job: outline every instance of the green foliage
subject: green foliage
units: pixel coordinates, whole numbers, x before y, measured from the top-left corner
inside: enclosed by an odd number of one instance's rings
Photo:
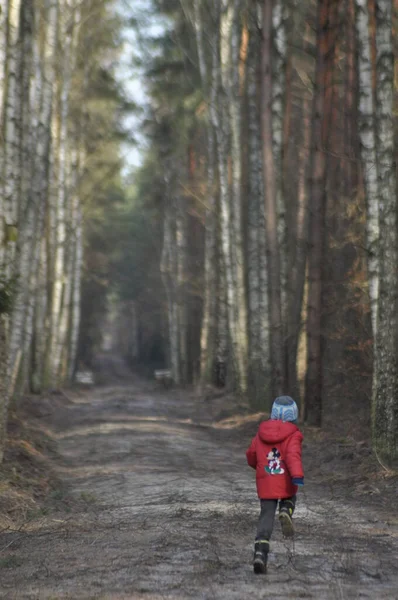
[[[188,149],[202,126],[200,112],[202,98],[193,31],[185,18],[178,0],[155,2],[156,20],[162,20],[163,28],[160,35],[141,35],[142,46],[133,61],[143,72],[150,104],[146,107],[142,133],[147,137],[148,148],[141,167],[124,180],[119,176],[123,160],[120,153],[120,142],[126,139],[120,127],[121,117],[131,108],[109,69],[98,68],[101,63],[93,62],[88,75],[83,121],[87,151],[87,166],[81,182],[85,204],[85,234],[86,244],[82,304],[81,345],[80,360],[88,364],[101,343],[102,325],[112,304],[134,302],[139,313],[141,344],[149,348],[155,335],[161,337],[167,318],[167,304],[160,272],[160,265],[163,237],[163,217],[166,198],[166,179],[170,182],[168,193],[180,193],[188,174]],[[130,21],[132,27],[138,26],[138,18],[134,14]],[[81,102],[76,98],[76,115],[80,114]],[[117,34],[113,50],[117,51]]]
[[[79,43],[80,47],[78,67],[75,71],[71,112],[71,122],[75,125],[77,137],[83,140],[83,150],[85,166],[80,179],[80,197],[83,201],[85,246],[82,285],[79,361],[90,364],[92,357],[99,348],[102,335],[102,325],[107,315],[111,272],[119,236],[117,215],[124,205],[125,197],[120,173],[124,164],[120,145],[132,138],[123,127],[123,118],[137,108],[127,100],[121,84],[116,78],[115,69],[119,59],[122,46],[121,29],[123,25],[115,10],[117,3],[113,0],[88,0],[82,4],[84,27]]]

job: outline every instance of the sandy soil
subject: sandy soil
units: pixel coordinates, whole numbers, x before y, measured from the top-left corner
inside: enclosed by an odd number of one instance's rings
[[[79,393],[75,392],[49,423],[57,442],[59,456],[54,467],[73,495],[74,503],[60,502],[64,509],[41,515],[20,531],[0,532],[0,599],[161,599],[241,600],[301,598],[328,599],[398,599],[398,521],[396,507],[377,483],[363,482],[355,466],[360,446],[328,445],[316,434],[309,435],[305,445],[306,484],[300,496],[295,520],[296,536],[294,542],[283,539],[277,522],[272,545],[267,576],[255,576],[251,570],[252,548],[258,511],[253,472],[245,463],[245,450],[256,430],[256,421],[250,416],[212,420],[219,408],[216,400],[200,399],[187,392],[159,389],[153,384],[132,377],[116,361],[112,366],[112,379],[108,384]],[[388,489],[394,499],[395,479]]]

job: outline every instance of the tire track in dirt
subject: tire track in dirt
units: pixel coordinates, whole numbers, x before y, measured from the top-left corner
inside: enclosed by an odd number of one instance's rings
[[[57,468],[80,502],[73,513],[49,515],[34,529],[13,544],[11,552],[19,554],[19,565],[0,571],[2,599],[143,599],[148,600],[192,598],[204,600],[313,598],[317,599],[398,598],[398,533],[396,525],[388,526],[388,513],[342,496],[335,500],[321,485],[311,481],[311,464],[307,465],[305,488],[299,499],[295,522],[297,533],[295,542],[284,541],[276,523],[267,576],[254,576],[251,566],[253,538],[258,511],[253,472],[245,464],[245,450],[255,429],[227,429],[211,424],[206,402],[181,391],[163,391],[124,374],[121,383],[116,371],[111,385],[76,395],[55,424],[61,458]],[[3,549],[9,538],[3,532],[0,542]],[[308,457],[313,450],[309,444],[304,451]]]

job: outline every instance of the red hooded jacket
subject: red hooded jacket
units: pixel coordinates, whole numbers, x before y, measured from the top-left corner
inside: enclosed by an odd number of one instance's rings
[[[297,486],[293,485],[291,478],[304,478],[301,455],[301,449],[303,436],[297,426],[290,422],[284,422],[280,420],[269,420],[261,423],[258,431],[246,453],[248,465],[256,469],[256,482],[259,499],[279,499],[291,497],[297,493]]]

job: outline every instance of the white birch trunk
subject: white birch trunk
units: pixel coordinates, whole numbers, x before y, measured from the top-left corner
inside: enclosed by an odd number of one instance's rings
[[[5,314],[0,313],[0,466],[3,460],[6,437],[8,410],[8,353],[7,355],[8,337],[7,333],[8,325],[8,320]]]
[[[281,301],[282,323],[286,323],[287,313],[287,243],[286,208],[283,187],[283,136],[284,114],[284,102],[286,82],[286,58],[287,50],[286,27],[286,0],[274,0],[272,13],[273,41],[272,88],[272,130],[276,191],[277,223],[281,276]]]
[[[168,310],[170,366],[173,380],[177,385],[181,383],[180,352],[179,345],[178,312],[175,285],[177,274],[177,265],[175,248],[176,242],[175,217],[174,204],[167,199],[165,208],[164,221],[164,230],[163,245],[161,263],[161,270],[163,282],[166,291]],[[169,195],[170,186],[170,182],[166,182],[167,195]]]
[[[368,266],[369,292],[370,298],[373,335],[376,335],[379,288],[379,261],[378,257],[380,229],[379,224],[379,199],[375,129],[375,109],[373,99],[371,50],[370,43],[368,0],[356,0],[357,10],[356,23],[359,49],[358,60],[359,84],[359,127],[361,143],[361,153],[367,204],[367,214],[366,223]]]
[[[3,139],[4,133],[3,129],[4,109],[4,98],[6,86],[7,58],[7,32],[8,10],[8,5],[7,0],[0,0],[0,132]],[[0,274],[3,267],[3,250],[5,234],[3,222],[0,226]],[[2,220],[4,210],[3,203],[3,187],[1,184],[0,189],[0,216]],[[4,165],[4,144],[0,142],[0,165]],[[3,174],[2,166],[0,173]]]
[[[207,122],[207,183],[205,229],[204,270],[205,289],[204,294],[203,316],[201,334],[201,344],[200,375],[202,383],[207,383],[211,381],[215,361],[217,305],[217,278],[218,274],[217,263],[217,201],[216,178],[216,163],[217,157],[215,143],[215,135],[210,116],[211,107],[208,107]],[[205,99],[210,104],[216,104],[217,80],[213,81],[214,69],[210,77],[206,59],[203,18],[200,0],[194,0],[194,23],[201,81]],[[218,26],[218,22],[212,22],[211,52],[215,52],[213,46],[217,38],[214,31]]]
[[[242,103],[240,77],[240,47],[242,26],[241,21],[241,12],[242,4],[241,0],[234,0],[234,10],[230,46],[231,57],[230,58],[231,74],[228,92],[230,110],[231,136],[232,184],[232,234],[234,242],[232,246],[235,287],[236,332],[237,336],[236,345],[239,380],[239,388],[244,394],[247,390],[248,350],[247,310],[245,274],[245,260],[243,244],[242,191]]]
[[[187,254],[188,250],[187,229],[187,211],[186,204],[183,197],[179,197],[176,202],[176,247],[175,247],[177,266],[177,279],[176,283],[177,287],[178,323],[179,347],[179,358],[181,377],[181,383],[187,383],[188,377],[188,362],[189,358],[188,339],[188,311],[186,287],[187,277]]]
[[[73,222],[74,238],[74,252],[72,272],[72,290],[70,316],[70,346],[68,360],[68,379],[72,380],[76,367],[76,362],[80,323],[81,286],[81,277],[83,262],[83,217],[79,199],[76,193],[74,201],[74,217]]]
[[[19,23],[20,1],[1,0],[0,31],[0,56],[1,64],[0,69],[1,85],[0,98],[0,120],[2,138],[0,146],[0,274],[2,285],[7,286],[12,271],[15,248],[16,228],[18,170],[19,164],[17,160],[18,153],[16,119],[18,112],[17,74],[19,69],[19,61],[20,55],[18,49]],[[9,316],[5,313],[0,313],[0,465],[2,461],[6,436],[9,401],[10,397],[9,388]]]
[[[10,277],[13,271],[16,245],[16,235],[18,208],[18,188],[20,181],[20,163],[18,159],[19,147],[19,127],[18,118],[20,114],[20,90],[18,84],[18,75],[20,71],[20,65],[21,55],[19,43],[19,31],[21,0],[8,0],[7,4],[8,26],[7,67],[7,86],[4,101],[4,114],[3,129],[4,143],[3,168],[2,172],[4,185],[4,202],[3,206],[5,229],[5,245],[4,270],[6,277]]]
[[[66,200],[64,216],[65,230],[64,265],[64,272],[62,294],[62,300],[60,310],[56,345],[54,349],[56,356],[54,363],[55,367],[54,373],[58,384],[63,384],[66,380],[69,374],[70,348],[70,338],[72,313],[73,284],[75,277],[74,269],[75,261],[78,198],[76,197],[78,180],[78,151],[74,148],[67,156],[66,165],[67,173],[65,182],[66,186],[65,196]]]
[[[18,140],[18,148],[19,180],[15,200],[17,207],[16,217],[19,231],[14,266],[14,272],[18,277],[18,284],[14,302],[11,323],[9,351],[10,357],[10,394],[14,394],[14,385],[20,366],[22,375],[20,379],[21,389],[24,387],[26,371],[24,349],[24,339],[28,314],[32,314],[32,302],[30,286],[31,263],[36,237],[36,211],[29,200],[29,191],[30,177],[32,170],[32,130],[31,123],[32,69],[33,65],[31,58],[34,51],[33,37],[34,33],[34,15],[32,1],[21,4],[19,43],[21,54],[20,69],[16,93],[19,97],[18,106],[20,112],[16,116],[19,131]]]
[[[397,188],[395,165],[393,107],[393,88],[394,82],[392,32],[392,5],[390,0],[379,0],[377,4],[376,20],[377,68],[377,103],[376,108],[380,225],[379,251],[380,285],[375,351],[373,394],[373,444],[381,459],[394,466],[398,465],[398,376],[397,367],[398,345],[397,333],[398,329],[398,275]]]
[[[18,272],[25,286],[19,286],[15,304],[10,348],[11,362],[11,370],[14,371],[16,362],[21,355],[22,373],[22,385],[25,381],[30,363],[30,354],[33,331],[33,324],[39,264],[41,252],[41,238],[43,233],[49,174],[48,164],[50,148],[50,129],[53,82],[55,71],[55,48],[57,13],[57,3],[53,2],[46,15],[45,37],[40,54],[37,39],[35,45],[35,68],[30,94],[28,84],[25,85],[24,104],[24,113],[32,116],[32,124],[24,123],[24,129],[28,132],[31,127],[31,134],[22,137],[22,149],[21,156],[25,174],[22,178],[21,219],[20,234],[18,242],[19,251]],[[24,45],[24,54],[30,54],[26,39]],[[31,111],[26,103],[29,98]],[[34,152],[32,152],[34,135]]]
[[[43,236],[45,232],[46,208],[51,210],[51,202],[49,202],[50,182],[54,173],[51,162],[52,123],[54,88],[55,88],[58,32],[59,6],[59,0],[53,0],[45,4],[45,37],[43,42],[41,54],[42,74],[42,86],[40,95],[40,108],[37,121],[35,144],[34,166],[32,177],[32,205],[37,209],[37,236],[40,241],[37,245],[34,262],[32,266],[32,279],[37,281],[36,288],[33,282],[31,288],[31,297],[36,299],[36,315],[32,328],[35,332],[35,346],[34,353],[32,383],[35,390],[39,390],[44,382],[45,371],[44,366],[46,345],[47,341],[46,328],[46,314],[48,309],[47,300],[48,270],[51,251],[47,252],[47,240]]]
[[[203,383],[210,382],[212,378],[212,369],[214,365],[215,353],[217,306],[217,279],[218,275],[217,260],[218,256],[217,249],[217,201],[216,178],[216,163],[217,157],[215,145],[215,135],[212,126],[208,122],[207,129],[207,184],[205,234],[204,265],[204,276],[205,282],[203,316],[201,335],[201,379]]]
[[[6,83],[7,47],[7,39],[6,34],[8,13],[7,8],[7,0],[0,0],[0,126],[2,129],[3,123],[4,99],[4,95]],[[1,150],[2,153],[2,147]]]
[[[61,367],[61,363],[65,342],[66,317],[63,313],[63,307],[69,306],[71,283],[70,278],[70,263],[67,263],[66,248],[67,234],[66,230],[68,205],[68,122],[71,80],[76,53],[79,13],[73,2],[64,1],[60,14],[64,11],[64,20],[62,28],[62,39],[64,43],[64,59],[61,74],[60,114],[59,139],[58,177],[57,179],[58,187],[56,209],[56,226],[55,231],[56,235],[54,269],[54,280],[53,287],[50,348],[50,375],[53,385],[57,385]],[[62,303],[64,297],[66,304]]]
[[[222,387],[226,385],[227,381],[228,350],[229,346],[228,310],[226,282],[225,268],[222,257],[220,255],[219,260],[218,299],[218,314],[217,319],[216,344],[216,368],[215,381],[218,386]]]
[[[41,393],[44,376],[44,362],[46,342],[46,338],[45,334],[46,328],[46,319],[48,307],[47,302],[47,263],[46,240],[47,239],[43,238],[38,248],[39,256],[37,275],[37,283],[35,293],[35,306],[33,326],[33,337],[34,341],[33,345],[32,370],[30,380],[31,388],[34,393]]]
[[[220,190],[221,226],[221,241],[225,266],[229,330],[232,352],[232,361],[237,388],[244,394],[247,389],[247,339],[246,304],[244,278],[244,266],[241,228],[242,224],[241,215],[241,151],[238,147],[240,140],[240,116],[237,112],[239,100],[231,89],[239,66],[239,61],[232,66],[232,61],[237,59],[236,52],[239,56],[239,42],[237,36],[238,3],[230,0],[224,0],[221,7],[220,30],[220,54],[215,53],[217,78],[220,83],[218,110],[212,110],[212,120],[217,134]],[[232,186],[229,185],[228,162],[231,149],[233,165]],[[240,92],[235,90],[236,95]]]

